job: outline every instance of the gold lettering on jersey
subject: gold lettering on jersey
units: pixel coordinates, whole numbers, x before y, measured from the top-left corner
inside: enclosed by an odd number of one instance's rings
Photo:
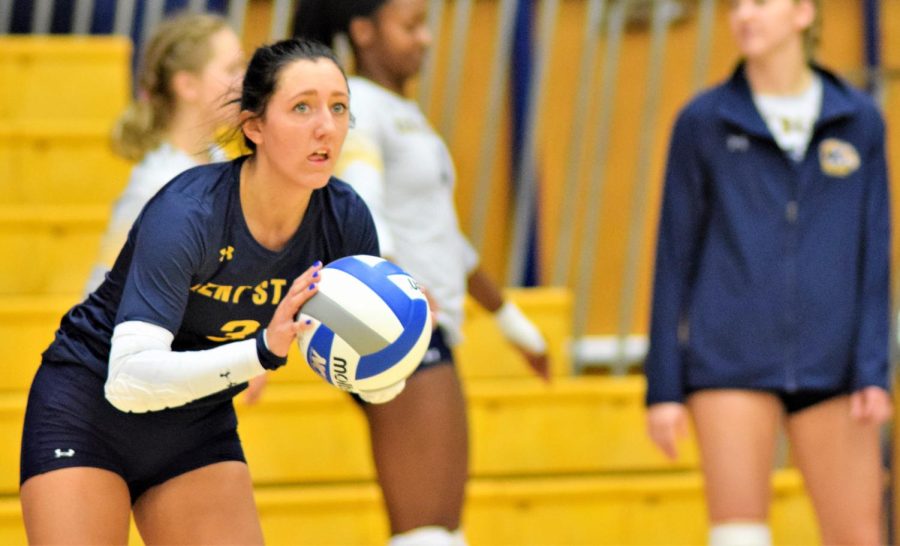
[[[260,322],[253,320],[233,320],[224,324],[220,329],[225,334],[222,336],[207,336],[207,339],[216,342],[229,342],[244,339],[253,334],[260,328]]]
[[[240,304],[249,301],[258,306],[270,304],[277,305],[283,298],[287,292],[287,279],[268,279],[254,286],[248,285],[240,285],[236,286],[213,283],[204,283],[191,286],[191,292],[225,303]]]
[[[217,300],[228,303],[232,291],[232,287],[225,285],[220,285],[216,287],[212,297]]]
[[[252,286],[246,285],[238,286],[234,292],[234,296],[232,302],[233,303],[239,303],[240,298],[244,291],[252,288]]]
[[[286,284],[286,279],[273,279],[270,281],[273,290],[272,303],[273,305],[277,305],[281,300],[283,296],[283,289]]]
[[[252,298],[254,304],[258,305],[262,305],[266,303],[268,299],[268,295],[267,290],[269,283],[268,281],[263,281],[254,288],[254,292]]]

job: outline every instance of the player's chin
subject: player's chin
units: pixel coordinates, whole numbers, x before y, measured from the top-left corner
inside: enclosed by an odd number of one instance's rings
[[[324,187],[328,184],[333,172],[333,164],[328,168],[319,166],[312,172],[307,172],[303,179],[303,186],[312,189],[319,189]]]

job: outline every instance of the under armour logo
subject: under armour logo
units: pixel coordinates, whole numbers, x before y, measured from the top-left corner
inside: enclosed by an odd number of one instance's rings
[[[220,377],[224,378],[228,383],[229,388],[237,385],[237,383],[233,383],[230,378],[230,370],[223,373],[219,373]]]
[[[230,245],[226,247],[219,250],[220,257],[218,262],[223,262],[227,260],[229,261],[233,259],[234,247]]]
[[[56,458],[69,457],[73,457],[75,453],[74,449],[70,448],[68,450],[64,451],[58,448],[56,448],[54,453]]]

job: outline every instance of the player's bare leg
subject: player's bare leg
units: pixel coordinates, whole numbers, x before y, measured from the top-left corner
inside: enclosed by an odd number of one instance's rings
[[[369,422],[373,454],[379,480],[387,506],[392,533],[396,534],[426,526],[440,526],[451,531],[459,527],[468,469],[468,444],[465,405],[455,368],[450,365],[437,365],[418,372],[408,379],[405,390],[395,399],[383,405],[364,405]]]
[[[263,536],[254,499],[250,474],[246,464],[238,461],[227,461],[206,466],[178,476],[148,490],[139,498],[134,507],[135,521],[145,544],[263,544]]]
[[[861,546],[883,544],[881,537],[883,481],[879,436],[880,425],[870,423],[862,423],[850,417],[849,396],[842,396],[825,401],[793,414],[786,422],[794,461],[803,474],[805,483],[817,514],[824,545],[852,544]]]
[[[20,497],[27,536],[30,544],[98,544],[123,545],[128,542],[129,522],[131,507],[129,491],[123,479],[113,472],[97,468],[76,467],[57,470],[31,477],[21,486]]]
[[[689,397],[688,404],[694,422],[699,444],[711,530],[710,541],[715,544],[717,536],[723,534],[727,536],[752,534],[755,540],[765,544],[769,539],[767,523],[768,510],[771,497],[771,478],[777,434],[783,413],[781,402],[773,394],[741,390],[723,390],[700,390]]]

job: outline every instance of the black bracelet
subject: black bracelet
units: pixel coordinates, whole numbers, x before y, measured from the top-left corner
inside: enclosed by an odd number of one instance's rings
[[[286,364],[287,360],[287,356],[281,357],[271,352],[266,345],[264,337],[265,329],[259,331],[256,337],[256,344],[259,361],[263,367],[269,370],[274,370]]]

